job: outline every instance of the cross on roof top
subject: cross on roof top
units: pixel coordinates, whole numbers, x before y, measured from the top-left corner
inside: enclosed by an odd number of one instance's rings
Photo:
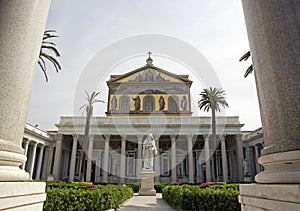
[[[151,51],[148,52],[149,57],[149,59],[152,53]]]

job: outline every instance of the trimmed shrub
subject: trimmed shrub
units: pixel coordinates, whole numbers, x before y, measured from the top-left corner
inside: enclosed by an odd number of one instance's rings
[[[125,185],[131,187],[133,189],[134,193],[138,193],[141,187],[141,184],[139,183],[125,183]]]
[[[100,210],[115,209],[126,200],[133,196],[133,192],[132,188],[125,186],[116,185],[100,186],[95,186],[96,188],[91,189],[87,188],[86,184],[75,186],[77,184],[71,184],[75,187],[71,187],[68,183],[64,189],[62,186],[54,187],[47,187],[46,191],[47,195],[46,201],[44,205],[44,210]]]
[[[163,188],[167,186],[177,185],[178,184],[166,183],[158,183],[154,185],[154,189],[156,190],[156,193],[162,193]]]
[[[197,186],[168,186],[163,188],[162,195],[164,199],[171,205],[180,209],[185,210],[226,210],[237,211],[241,209],[238,199],[239,191],[234,188],[210,188],[200,188]]]

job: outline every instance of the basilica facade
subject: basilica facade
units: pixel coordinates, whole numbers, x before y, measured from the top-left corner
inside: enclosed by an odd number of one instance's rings
[[[166,182],[197,183],[216,180],[221,181],[243,181],[243,158],[241,124],[237,116],[220,116],[216,117],[217,127],[217,137],[216,160],[213,160],[213,147],[211,133],[211,117],[192,116],[190,89],[192,82],[187,75],[178,75],[154,66],[150,55],[145,66],[121,75],[112,75],[107,82],[109,91],[108,95],[106,117],[91,117],[90,129],[86,151],[83,152],[84,131],[86,118],[77,116],[69,117],[62,116],[57,126],[58,130],[56,136],[51,174],[55,180],[78,181],[82,176],[81,161],[83,153],[86,153],[86,168],[84,172],[86,181],[109,183],[140,181],[140,172],[143,167],[142,156],[142,143],[149,133],[153,134],[158,152],[154,159],[155,182]]]

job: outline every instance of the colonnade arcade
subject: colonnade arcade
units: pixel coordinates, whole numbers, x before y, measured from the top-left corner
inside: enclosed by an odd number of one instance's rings
[[[24,147],[24,153],[27,158],[27,160],[19,167],[23,170],[27,170],[25,171],[29,173],[29,179],[34,180],[46,180],[51,173],[52,167],[52,160],[54,149],[54,142],[52,138],[47,132],[40,129],[27,123],[26,122],[25,129],[22,144],[23,149]]]
[[[241,136],[236,134],[217,135],[217,140],[218,146],[216,151],[217,155],[217,161],[213,162],[212,136],[200,134],[177,135],[173,134],[164,134],[157,136],[154,135],[158,152],[154,160],[155,182],[169,182],[192,183],[210,181],[242,181],[242,160],[243,156],[239,145]],[[104,135],[92,135],[89,136],[89,141],[86,154],[86,171],[85,180],[98,182],[109,183],[127,182],[138,181],[140,177],[139,173],[142,168],[142,143],[147,134],[129,135],[108,134]],[[53,174],[56,178],[68,181],[76,181],[80,180],[82,147],[84,136],[82,135],[77,136],[76,134],[66,135],[61,134],[58,141],[57,139]]]

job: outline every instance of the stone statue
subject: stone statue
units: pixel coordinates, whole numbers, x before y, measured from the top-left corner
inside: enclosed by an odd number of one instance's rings
[[[165,106],[165,102],[163,96],[160,96],[159,101],[159,108],[160,112],[162,110],[164,110]]]
[[[134,102],[134,106],[136,111],[139,111],[140,109],[140,97],[138,96],[135,98],[133,98]]]
[[[116,96],[113,96],[111,103],[111,109],[112,111],[116,111],[117,105],[117,100]]]
[[[243,167],[244,175],[249,175],[249,169],[247,159],[244,159],[243,163]]]
[[[183,96],[181,100],[181,107],[183,111],[184,109],[184,112],[187,108],[187,100],[185,96]]]
[[[155,144],[155,140],[152,134],[150,132],[145,140],[144,139],[143,146],[143,159],[144,165],[143,169],[146,169],[153,170],[153,161],[154,157],[157,153],[157,149]]]

